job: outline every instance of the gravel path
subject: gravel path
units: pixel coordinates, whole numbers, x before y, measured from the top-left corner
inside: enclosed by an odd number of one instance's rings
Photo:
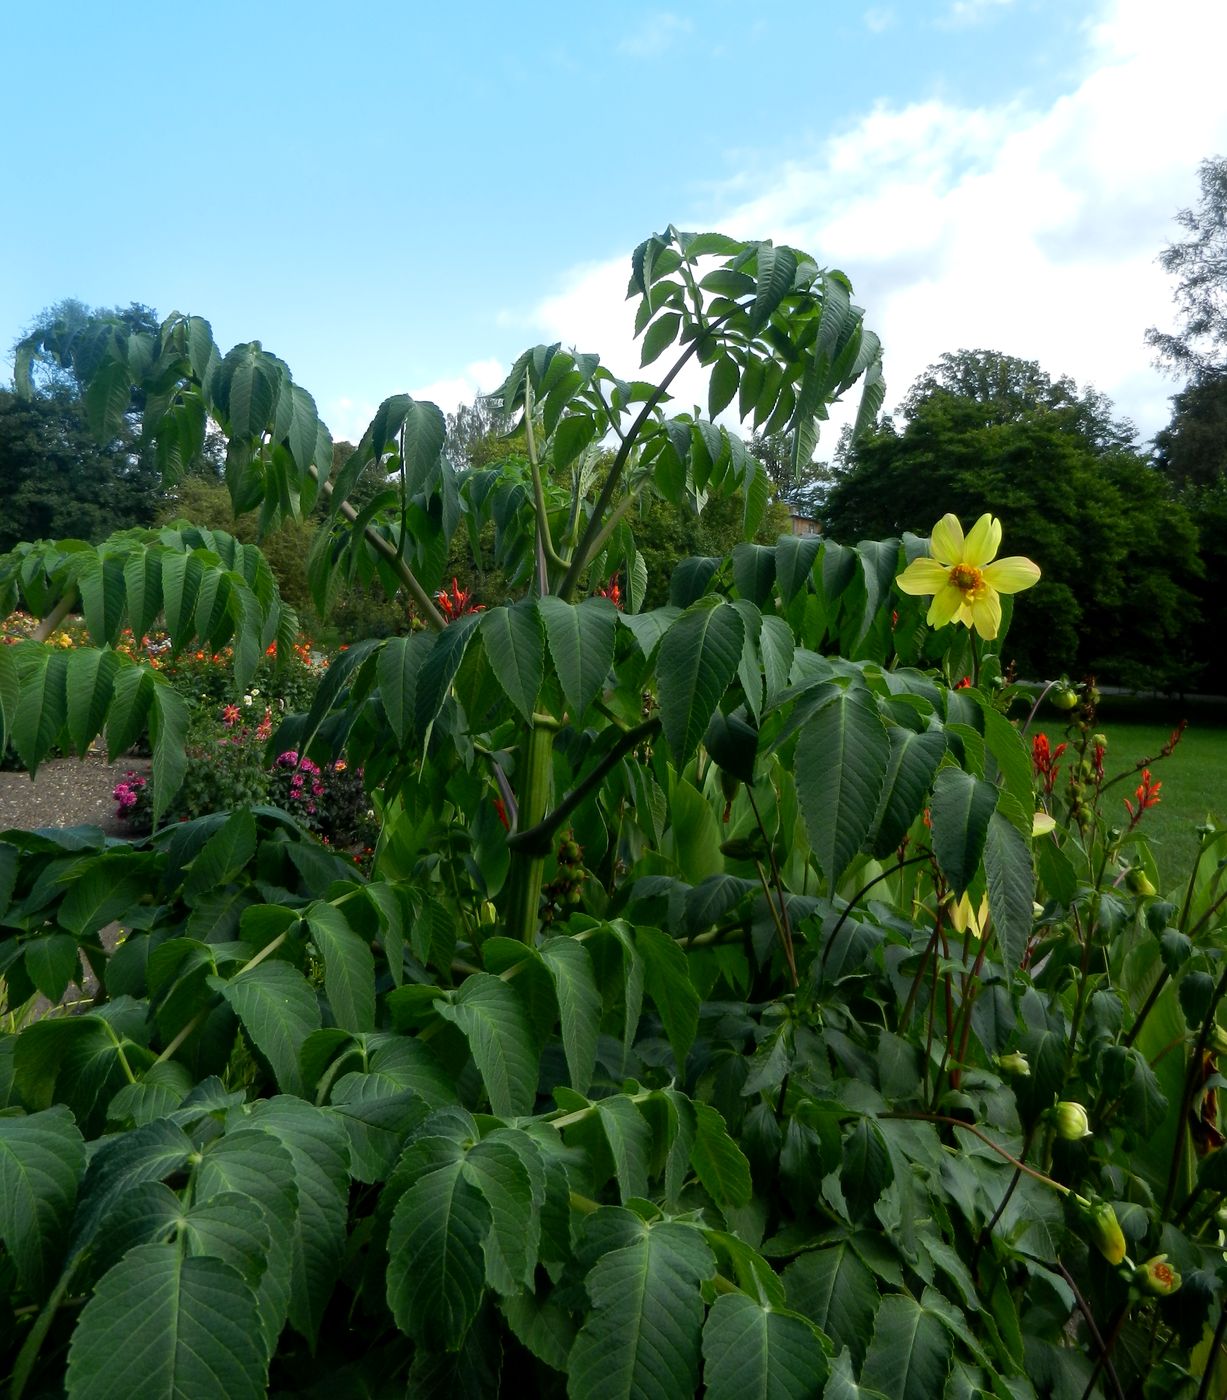
[[[112,789],[129,772],[149,773],[149,759],[122,759],[114,763],[107,762],[104,756],[91,754],[84,759],[64,758],[53,760],[40,767],[34,781],[24,772],[0,772],[0,832],[13,828],[30,829],[52,826],[96,825],[110,835],[127,835],[125,823],[117,819]]]

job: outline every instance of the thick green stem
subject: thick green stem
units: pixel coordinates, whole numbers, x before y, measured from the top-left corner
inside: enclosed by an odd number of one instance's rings
[[[34,641],[45,641],[71,611],[78,599],[77,586],[71,585],[50,612],[39,623],[31,635]]]
[[[545,817],[550,793],[554,739],[557,728],[557,722],[550,716],[535,714],[528,730],[523,749],[523,766],[518,795],[518,821],[520,829],[526,832],[539,826]],[[513,849],[511,854],[510,891],[507,919],[507,935],[532,944],[537,932],[541,891],[548,846],[544,854],[538,849]]]

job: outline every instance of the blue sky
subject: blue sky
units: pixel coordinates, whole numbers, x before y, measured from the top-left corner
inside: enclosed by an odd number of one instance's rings
[[[622,301],[630,248],[667,222],[793,242],[848,273],[885,343],[889,406],[940,352],[978,345],[1026,356],[1106,391],[1147,435],[1163,424],[1173,386],[1150,367],[1144,329],[1171,321],[1171,285],[1155,265],[1177,208],[1195,202],[1197,161],[1227,151],[1227,100],[1218,66],[1227,47],[1227,6],[1220,0],[1169,0],[1159,27],[1153,0],[877,0],[870,5],[809,0],[596,6],[217,0],[195,7],[64,0],[54,7],[6,6],[0,116],[9,135],[0,219],[0,341],[6,348],[41,308],[69,295],[96,305],[136,302],[208,316],[223,347],[256,337],[287,361],[337,435],[356,437],[382,397],[404,389],[450,406],[498,382],[499,371],[527,344],[562,338],[628,371],[637,362]]]

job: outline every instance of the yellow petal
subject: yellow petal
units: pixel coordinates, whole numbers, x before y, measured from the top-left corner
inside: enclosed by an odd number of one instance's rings
[[[1033,819],[1032,834],[1034,839],[1048,834],[1055,830],[1056,824],[1055,819],[1049,814],[1041,810],[1035,812]]]
[[[964,562],[977,567],[984,565],[995,556],[1000,546],[1002,530],[999,520],[986,513],[979,518],[966,539],[963,556]]]
[[[990,587],[985,589],[972,601],[971,606],[975,628],[984,639],[990,640],[996,637],[1001,624],[1001,608],[999,595],[996,590]]]
[[[1041,569],[1026,557],[1012,556],[992,562],[984,568],[982,574],[983,580],[992,588],[1002,593],[1012,594],[1034,586],[1041,576]]]
[[[945,564],[953,564],[963,561],[964,538],[961,525],[956,516],[948,512],[934,527],[930,539],[930,555]]]
[[[911,563],[896,580],[899,587],[903,592],[914,595],[934,594],[947,585],[947,569],[935,560],[926,558],[918,558]]]
[[[952,621],[963,605],[963,595],[959,589],[947,585],[935,594],[927,615],[927,622],[930,627],[939,628]]]

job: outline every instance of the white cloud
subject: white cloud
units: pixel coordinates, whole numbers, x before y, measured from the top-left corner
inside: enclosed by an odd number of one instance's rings
[[[882,33],[893,26],[897,18],[894,10],[888,6],[873,6],[866,10],[862,17],[865,27],[872,33]]]
[[[470,363],[461,374],[443,378],[409,390],[412,397],[434,403],[446,413],[452,412],[462,404],[471,403],[479,393],[487,393],[501,385],[509,367],[496,359],[491,358]]]
[[[994,11],[999,10],[1012,4],[1014,0],[952,0],[940,23],[945,27],[952,28],[966,27],[977,24],[986,19]]]
[[[693,23],[689,19],[670,12],[656,12],[647,16],[638,30],[621,41],[618,46],[618,52],[629,57],[647,59],[659,57],[670,48],[675,41],[693,31]]]
[[[1095,385],[1148,436],[1165,423],[1172,384],[1151,368],[1145,329],[1173,324],[1172,283],[1157,265],[1157,253],[1177,234],[1173,214],[1196,200],[1196,168],[1202,157],[1227,148],[1227,104],[1222,100],[1221,55],[1227,48],[1227,7],[1218,0],[1171,0],[1160,24],[1148,0],[1106,0],[1086,28],[1081,77],[1048,106],[997,105],[972,109],[936,99],[899,108],[882,102],[841,133],[781,168],[740,175],[707,209],[678,213],[678,221],[794,243],[848,272],[884,345],[890,405],[900,399],[915,376],[945,351],[979,347],[1035,359],[1049,372]],[[551,336],[601,351],[607,363],[626,374],[638,365],[624,293],[629,263],[623,258],[577,268],[536,308],[533,320]]]

